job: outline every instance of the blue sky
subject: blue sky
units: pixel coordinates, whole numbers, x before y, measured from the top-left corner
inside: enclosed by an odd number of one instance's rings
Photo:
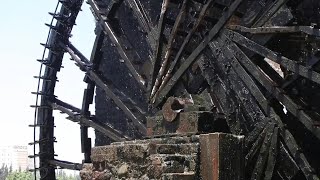
[[[43,47],[39,45],[46,40],[48,29],[44,24],[50,22],[51,18],[48,12],[53,12],[58,0],[9,1],[0,0],[1,4],[0,9],[0,60],[1,64],[0,77],[1,81],[0,96],[1,103],[0,111],[1,115],[0,124],[0,145],[10,145],[14,144],[21,145],[25,145],[33,140],[32,128],[28,128],[28,124],[33,124],[33,120],[34,110],[29,106],[35,103],[35,96],[30,93],[37,90],[37,80],[32,77],[38,74],[40,65],[36,60],[42,57]],[[60,113],[56,113],[56,127],[55,135],[57,138],[56,151],[59,159],[80,162],[82,157],[80,150],[80,131],[78,125],[64,119]],[[82,96],[85,85],[82,81],[84,73],[80,72],[73,62],[66,57],[63,64],[65,68],[61,70],[58,76],[59,81],[57,85],[56,92],[59,98],[75,105],[81,107]],[[74,28],[73,35],[71,42],[89,58],[94,38],[94,19],[86,3],[85,2],[80,13],[77,22],[78,25]]]

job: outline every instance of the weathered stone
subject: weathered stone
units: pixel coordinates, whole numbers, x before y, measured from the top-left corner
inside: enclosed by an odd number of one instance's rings
[[[229,167],[221,165],[224,163],[230,162],[230,167],[234,167],[231,164],[237,164],[238,160],[237,161],[238,154],[237,153],[241,151],[240,143],[242,137],[218,133],[215,134],[203,135],[199,139],[199,135],[166,137],[113,143],[111,145],[100,147],[94,147],[92,151],[92,164],[84,166],[84,168],[81,172],[81,178],[85,180],[93,179],[98,180],[118,180],[122,179],[135,180],[158,180],[162,179],[171,180],[183,180],[200,179],[200,170],[202,174],[204,169],[212,169],[213,155],[212,143],[208,137],[216,136],[221,138],[216,147],[219,151],[214,158],[218,157],[221,167],[227,168]],[[234,172],[223,172],[226,174],[234,174]],[[227,142],[221,142],[224,138]],[[224,158],[219,157],[224,155]],[[199,157],[202,157],[201,162]],[[236,162],[231,159],[237,160]]]
[[[192,171],[192,173],[169,173],[163,174],[162,179],[163,180],[193,180],[195,179],[195,175]]]
[[[93,179],[93,164],[89,164],[85,163],[84,165],[83,163],[83,168],[80,172],[80,176],[82,180],[89,180]]]
[[[112,177],[112,174],[109,172],[111,171],[105,170],[101,172],[99,171],[95,171],[93,174],[93,179],[98,179],[101,180],[99,179],[108,180]]]
[[[126,176],[128,173],[128,169],[129,167],[126,163],[122,165],[118,168],[117,173],[120,178]]]
[[[200,132],[205,133],[211,132],[213,128],[214,120],[215,120],[212,112],[208,111],[193,111],[189,112],[180,112],[175,121],[169,122],[164,119],[163,116],[158,116],[148,117],[147,120],[147,127],[148,131],[147,135],[150,136],[162,135],[167,134],[185,134],[183,135],[190,134],[195,134]]]
[[[198,151],[198,143],[189,143],[187,144],[158,144],[157,147],[156,152],[160,154],[176,154],[174,153],[179,152],[181,154],[188,154],[197,153]]]

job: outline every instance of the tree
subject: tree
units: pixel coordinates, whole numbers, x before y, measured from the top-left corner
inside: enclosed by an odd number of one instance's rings
[[[23,172],[16,171],[11,173],[7,176],[6,180],[33,180],[33,174],[31,172],[21,171]]]
[[[3,164],[2,165],[2,166],[0,170],[0,180],[5,180],[9,173],[9,171],[7,165]]]
[[[67,175],[67,173],[63,170],[57,170],[56,175],[56,179],[59,180],[78,180],[79,178],[79,176],[77,175]]]
[[[13,172],[12,163],[9,168],[9,173],[12,173]]]

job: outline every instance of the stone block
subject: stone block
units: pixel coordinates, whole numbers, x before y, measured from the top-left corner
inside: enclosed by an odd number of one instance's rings
[[[148,117],[147,120],[147,134],[148,136],[152,136],[170,134],[178,134],[182,135],[187,134],[206,133],[211,132],[214,127],[214,121],[215,121],[213,113],[208,111],[193,111],[189,112],[182,112],[178,114],[176,120],[175,120],[171,122],[167,121],[162,117],[164,116],[158,116]]]

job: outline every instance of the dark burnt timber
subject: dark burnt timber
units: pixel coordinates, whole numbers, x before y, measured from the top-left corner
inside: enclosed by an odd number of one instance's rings
[[[45,47],[49,52],[48,56],[44,65],[49,68],[46,68],[42,79],[56,79],[56,73],[60,70],[63,56],[64,52],[59,46],[58,44],[67,40],[70,35],[72,28],[75,23],[75,20],[79,12],[83,1],[78,1],[72,2],[70,1],[63,4],[59,12],[57,11],[52,14],[54,19],[58,20],[57,21],[56,25],[52,25],[51,32],[47,42],[45,43]],[[53,135],[54,127],[54,118],[52,114],[52,109],[44,108],[37,108],[37,121],[35,125],[41,125],[39,139],[39,147],[40,161],[38,170],[40,171],[40,175],[42,179],[55,179],[55,168],[50,165],[48,161],[54,159],[54,141],[41,141],[45,139],[49,140],[54,139]],[[48,106],[50,101],[54,98],[54,89],[57,81],[43,81],[42,90],[46,95],[38,94],[41,98],[40,106]]]
[[[89,4],[97,22],[95,31],[97,36],[90,61],[69,42],[69,37],[53,24],[47,24],[56,34],[51,41],[42,45],[56,56],[68,52],[85,75],[84,81],[88,84],[83,96],[82,108],[73,107],[70,103],[59,100],[52,90],[38,89],[34,94],[44,99],[46,103],[32,105],[36,110],[43,109],[47,117],[52,117],[52,106],[68,114],[69,119],[81,124],[81,133],[82,149],[85,155],[83,162],[91,163],[83,165],[82,178],[119,179],[190,179],[211,178],[213,173],[221,174],[213,178],[246,179],[267,179],[318,180],[320,173],[320,103],[320,55],[319,46],[320,2],[311,0],[264,0],[258,1],[242,0],[90,0]],[[50,74],[36,76],[47,86],[57,83],[56,73],[61,67],[61,63],[51,63],[51,57],[39,60]],[[35,141],[31,144],[54,142],[53,130],[54,124],[36,124],[31,127],[38,127],[52,135]],[[208,137],[206,140],[208,149],[201,147],[199,138],[217,132],[222,137],[213,144]],[[96,127],[96,146],[91,150],[91,142],[87,134],[87,127]],[[241,150],[234,147],[231,140],[222,135],[236,137],[244,137]],[[63,20],[67,16],[54,12],[53,17],[70,30],[73,24]],[[45,152],[33,155],[42,158],[41,162],[48,162],[54,159],[54,154]],[[218,159],[219,168],[211,168],[205,169],[200,167],[215,167],[211,162]],[[89,112],[89,107],[95,101],[95,113]],[[73,163],[61,163],[68,168],[73,168]],[[219,146],[220,140],[230,144],[225,146]],[[77,1],[68,0],[61,3],[66,4]],[[209,152],[201,158],[200,152]],[[54,169],[60,166],[50,164]],[[236,162],[229,161],[231,156]],[[134,141],[123,141],[130,138]]]
[[[49,162],[51,165],[65,169],[74,170],[81,170],[82,168],[82,164],[69,162],[65,161],[58,160],[54,159],[56,160],[50,160]]]
[[[229,19],[230,18],[232,14],[240,4],[242,0],[236,0],[228,9],[222,16],[222,18],[215,25],[210,31],[208,36],[204,38],[204,39],[188,58],[184,61],[184,63],[171,78],[168,82],[167,84],[159,94],[159,98],[154,102],[154,106],[158,106],[169,92],[182,75],[187,69],[196,59],[197,57],[201,52],[218,32]]]
[[[150,18],[146,12],[146,11],[142,5],[140,1],[141,0],[128,0],[124,2],[131,8],[132,8],[135,16],[138,20],[140,24],[140,25],[144,30],[145,33],[149,34],[151,30],[152,27]]]
[[[169,58],[171,55],[173,47],[174,39],[178,32],[178,29],[181,23],[183,16],[185,16],[187,3],[187,0],[184,0],[180,11],[175,22],[169,38],[168,43],[168,44],[165,51],[166,53],[162,61],[161,68],[160,66],[159,72],[155,81],[153,87],[151,91],[150,99],[152,99],[153,98],[160,87],[164,74],[165,76],[165,71],[167,68]],[[155,67],[158,60],[157,57],[155,57]],[[157,37],[160,38],[162,37]]]
[[[197,29],[198,29],[201,22],[202,22],[205,15],[207,11],[211,4],[212,4],[213,0],[209,0],[203,7],[198,18],[195,23],[195,24],[192,28],[192,29],[185,38],[179,50],[175,56],[175,58],[173,62],[167,71],[167,72],[164,77],[161,77],[165,74],[161,72],[161,69],[159,72],[159,77],[163,78],[162,82],[161,82],[160,86],[157,90],[157,92],[154,98],[155,99],[157,98],[159,93],[172,75],[171,74],[174,68],[178,61],[181,57],[182,53]],[[169,58],[171,54],[170,55],[170,51],[165,51],[169,54],[166,54],[165,58]],[[179,19],[175,21],[179,23]],[[173,30],[172,32],[174,32]]]
[[[105,16],[99,12],[103,12],[93,0],[89,0],[89,1],[98,20],[103,29],[110,38],[117,48],[121,57],[124,61],[126,65],[129,69],[131,73],[136,80],[141,86],[141,87],[145,89],[146,87],[146,76],[141,73],[139,69],[140,69],[139,64],[141,65],[142,61],[140,59],[139,55],[134,49],[126,37],[122,32],[117,32],[112,29],[116,28],[119,29],[119,27],[115,27],[111,26],[112,20],[110,13]]]
[[[130,118],[142,134],[146,134],[146,130],[145,126],[142,122],[144,121],[144,116],[137,109],[134,114],[132,110],[132,109],[136,108],[135,107],[130,99],[127,99],[126,95],[118,90],[114,87],[113,86],[110,80],[102,80],[97,73],[94,72],[91,68],[92,65],[89,62],[83,55],[79,53],[73,45],[69,43],[68,46],[65,46],[65,49],[77,63],[81,70],[87,71],[87,75],[93,82],[94,80],[95,84],[103,89],[107,95],[109,97],[114,100],[114,101],[120,109],[122,109],[125,114]],[[125,99],[126,105],[124,102],[122,99]]]
[[[80,114],[76,113],[75,114],[72,110],[67,107],[62,106],[57,104],[58,103],[52,103],[52,105],[51,105],[53,109],[61,111],[62,113],[66,113],[69,117],[67,118],[70,119],[72,121],[77,122],[84,125],[88,127],[91,127],[101,132],[112,139],[116,141],[122,141],[130,139],[129,137],[125,137],[122,133],[114,129],[113,127],[105,125],[99,125],[102,124],[96,121],[91,121],[92,117],[86,117]]]

